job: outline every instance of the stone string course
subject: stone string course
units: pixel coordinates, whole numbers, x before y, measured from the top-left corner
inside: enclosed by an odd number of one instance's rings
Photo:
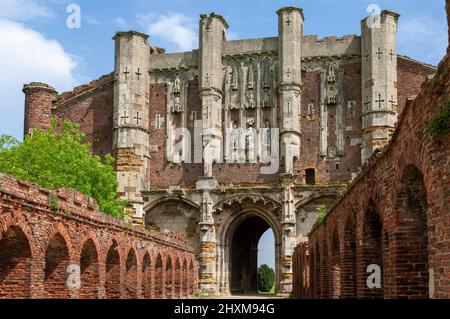
[[[97,204],[91,199],[76,191],[64,189],[50,191],[7,175],[0,174],[0,298],[159,298],[186,298],[196,294],[198,266],[192,250],[180,234],[173,232],[165,234],[127,225],[116,219],[99,212]],[[77,288],[77,277],[70,273],[80,266],[80,284]]]

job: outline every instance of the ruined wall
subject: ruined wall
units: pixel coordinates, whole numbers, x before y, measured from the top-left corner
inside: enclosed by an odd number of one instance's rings
[[[55,102],[52,111],[53,116],[61,120],[67,120],[79,124],[82,132],[86,134],[87,142],[91,143],[93,153],[102,156],[112,153],[113,125],[113,85],[114,77],[111,75],[107,75],[86,85],[76,88],[71,92],[61,94]]]
[[[177,233],[162,234],[155,231],[132,227],[99,212],[95,202],[78,192],[63,189],[55,191],[49,191],[6,175],[0,175],[0,298],[139,298],[177,298],[193,296],[196,292],[198,266],[192,251],[187,245],[185,240]],[[80,271],[80,277],[76,276],[78,266]]]
[[[415,100],[406,104],[391,142],[381,152],[375,153],[360,175],[348,188],[331,210],[325,223],[314,228],[310,234],[308,244],[298,246],[294,255],[294,296],[298,298],[428,298],[450,298],[450,252],[448,244],[450,240],[450,199],[450,135],[431,136],[426,131],[427,126],[436,114],[446,107],[450,99],[450,60],[447,56],[441,63],[434,80],[427,80],[422,86],[422,90]],[[366,285],[367,267],[372,264],[381,266],[381,289],[371,289]],[[309,273],[309,280],[305,280],[304,272]]]

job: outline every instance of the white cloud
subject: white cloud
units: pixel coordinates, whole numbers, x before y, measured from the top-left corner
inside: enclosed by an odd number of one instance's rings
[[[0,0],[0,18],[4,18],[14,20],[30,20],[36,18],[53,18],[55,15],[53,11],[45,6],[34,0]]]
[[[197,47],[198,37],[196,29],[197,27],[195,20],[192,18],[179,13],[173,12],[166,15],[150,13],[145,15],[141,14],[137,15],[137,22],[146,29],[146,31],[151,37],[155,37],[176,45],[176,49],[186,51],[191,50]]]
[[[114,19],[113,22],[114,23],[118,26],[122,28],[128,27],[127,26],[128,24],[126,20],[120,17],[118,17]]]
[[[19,123],[23,123],[24,94],[21,91],[23,84],[35,81],[44,82],[54,87],[59,91],[69,90],[78,83],[74,75],[74,71],[77,65],[77,59],[65,51],[63,47],[56,41],[47,39],[39,33],[18,23],[6,20],[0,19],[0,39],[9,45],[0,45],[0,69],[2,73],[0,79],[0,85],[2,92],[2,98],[0,101],[0,133],[6,133],[21,137],[22,132]]]
[[[436,64],[444,57],[448,42],[447,24],[445,20],[441,21],[428,16],[413,16],[401,18],[399,22],[398,38],[399,54],[406,55],[427,63]]]

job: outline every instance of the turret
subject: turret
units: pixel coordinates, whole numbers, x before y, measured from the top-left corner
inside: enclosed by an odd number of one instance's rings
[[[200,72],[200,94],[202,101],[203,137],[204,157],[204,175],[208,177],[212,177],[212,163],[214,159],[220,161],[221,138],[220,135],[222,131],[222,101],[223,97],[222,86],[223,77],[222,64],[222,56],[223,44],[226,39],[226,31],[228,28],[228,24],[222,16],[212,13],[209,15],[201,15],[200,26],[200,46],[199,50]]]
[[[52,113],[51,112],[53,105],[52,101],[57,93],[55,89],[45,83],[34,82],[29,84],[24,85],[23,90],[25,97],[24,129],[24,135],[29,134],[34,127],[39,127],[45,129],[51,126]]]
[[[127,32],[118,32],[113,39],[115,40],[115,74],[116,80],[114,90],[114,149],[116,157],[116,167],[119,186],[119,192],[134,208],[136,218],[141,218],[143,214],[143,201],[141,195],[146,176],[149,159],[149,60],[151,48],[147,41],[148,35],[133,31]]]
[[[281,155],[284,159],[284,173],[293,174],[293,166],[294,158],[300,156],[300,137],[301,133],[300,122],[301,98],[301,67],[302,39],[304,18],[302,9],[294,7],[285,7],[277,11],[278,16],[279,36],[279,46],[278,50],[279,60],[279,84],[280,106],[281,119],[280,128],[280,135]]]
[[[398,118],[397,107],[398,103],[397,94],[397,27],[399,15],[390,11],[383,11],[380,15],[367,18],[362,21],[361,25],[362,33],[361,32],[362,46],[361,52],[362,60],[362,124],[363,134],[362,157],[362,164],[369,158],[376,149],[380,149],[389,142],[391,136]]]

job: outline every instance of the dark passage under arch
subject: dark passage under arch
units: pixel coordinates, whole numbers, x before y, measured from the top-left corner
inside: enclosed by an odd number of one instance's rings
[[[239,224],[231,235],[231,276],[230,291],[234,294],[254,294],[258,292],[257,288],[258,244],[261,237],[270,227],[266,221],[260,217],[256,216],[250,216]]]

